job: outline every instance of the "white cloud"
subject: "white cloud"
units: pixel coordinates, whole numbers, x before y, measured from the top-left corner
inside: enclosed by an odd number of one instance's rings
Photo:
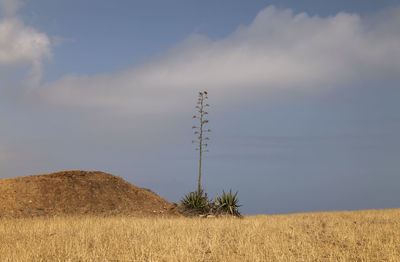
[[[44,59],[51,57],[51,44],[48,36],[45,34],[38,31],[34,28],[26,25],[20,20],[16,14],[16,12],[21,5],[19,1],[7,0],[1,0],[0,3],[4,11],[4,18],[0,20],[0,71],[5,71],[11,68],[29,67],[29,72],[27,78],[27,83],[31,86],[39,85],[42,75],[42,68]]]
[[[328,87],[350,83],[363,79],[398,75],[400,71],[400,9],[366,19],[354,14],[340,13],[334,16],[323,18],[317,16],[311,17],[305,13],[295,14],[290,10],[280,10],[273,7],[269,7],[259,13],[250,26],[242,26],[226,38],[213,41],[203,36],[194,35],[160,58],[137,67],[117,73],[94,76],[85,76],[69,75],[55,82],[46,84],[41,91],[42,97],[51,102],[68,106],[97,107],[112,107],[128,111],[165,112],[169,110],[179,110],[181,104],[193,97],[193,90],[207,89],[213,93],[221,94],[226,91],[253,96],[278,88],[321,90]]]

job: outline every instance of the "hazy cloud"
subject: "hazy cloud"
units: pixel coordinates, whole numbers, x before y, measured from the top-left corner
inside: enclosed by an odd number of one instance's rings
[[[162,57],[142,65],[114,74],[90,76],[69,75],[55,82],[46,84],[40,93],[47,101],[68,106],[97,107],[112,107],[124,110],[146,110],[146,112],[176,110],[179,104],[189,100],[195,90],[207,89],[215,94],[224,92],[228,90],[243,98],[244,95],[253,96],[278,88],[319,90],[364,79],[399,75],[400,69],[400,10],[396,9],[371,18],[362,18],[357,14],[339,13],[334,16],[324,18],[316,16],[312,17],[304,13],[295,14],[290,10],[280,10],[273,7],[268,7],[259,13],[250,25],[240,27],[226,38],[213,41],[204,36],[194,35],[175,47]]]
[[[0,21],[0,74],[3,75],[1,71],[5,72],[9,72],[11,68],[28,68],[28,75],[23,76],[29,86],[34,86],[39,84],[42,76],[42,70],[43,60],[51,56],[51,45],[49,37],[45,34],[40,32],[31,26],[25,25],[21,19],[16,14],[16,13],[22,2],[10,0],[1,0],[0,4],[2,8],[4,17]]]
[[[17,0],[0,0],[0,5],[1,11],[0,13],[4,16],[14,16],[17,12],[19,8],[23,6],[23,4],[21,1]]]

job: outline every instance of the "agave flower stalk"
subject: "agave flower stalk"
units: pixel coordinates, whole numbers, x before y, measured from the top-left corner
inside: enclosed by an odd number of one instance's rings
[[[199,151],[199,158],[198,191],[199,195],[202,191],[201,187],[202,167],[202,163],[203,153],[209,151],[205,149],[208,147],[208,142],[209,138],[206,134],[212,131],[204,126],[210,122],[207,118],[208,113],[207,108],[211,105],[207,104],[208,95],[207,91],[202,91],[204,92],[199,92],[198,99],[196,107],[196,114],[192,117],[198,120],[198,125],[193,126],[194,134],[196,139],[191,141],[197,145],[196,149]]]

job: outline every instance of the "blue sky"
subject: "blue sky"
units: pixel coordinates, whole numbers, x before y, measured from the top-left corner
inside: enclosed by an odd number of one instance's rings
[[[399,207],[400,111],[400,1],[288,1],[56,1],[42,0],[28,1],[0,0],[0,177],[12,177],[71,169],[101,170],[120,176],[136,185],[149,188],[174,203],[196,187],[197,154],[192,144],[192,118],[198,90],[208,90],[210,94],[210,152],[205,156],[203,182],[210,197],[225,189],[238,190],[243,212],[249,214]]]

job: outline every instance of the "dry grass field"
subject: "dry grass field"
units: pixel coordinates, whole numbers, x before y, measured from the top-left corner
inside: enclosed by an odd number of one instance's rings
[[[331,212],[265,216],[250,216],[242,219],[232,218],[155,218],[115,217],[64,217],[42,218],[0,219],[0,261],[400,261],[400,208],[391,210],[373,210],[349,212]]]

